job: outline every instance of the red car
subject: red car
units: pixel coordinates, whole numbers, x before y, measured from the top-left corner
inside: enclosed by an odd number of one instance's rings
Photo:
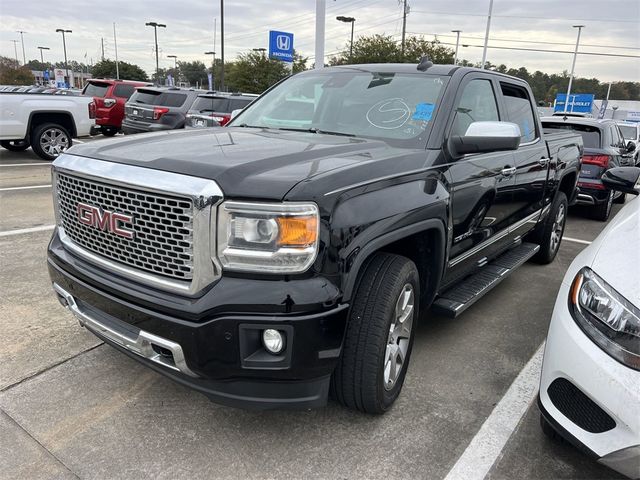
[[[96,125],[92,130],[92,134],[101,133],[107,136],[113,136],[121,130],[122,122],[125,114],[124,105],[134,92],[136,87],[153,85],[148,82],[108,79],[90,79],[83,89],[82,94],[86,96],[93,96],[96,106]]]

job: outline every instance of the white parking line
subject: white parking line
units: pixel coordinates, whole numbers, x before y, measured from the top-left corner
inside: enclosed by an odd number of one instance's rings
[[[12,187],[0,188],[0,192],[3,191],[25,190],[30,189],[34,189],[49,188],[53,185],[49,184],[46,184],[48,185],[25,186],[19,187]]]
[[[500,456],[507,442],[530,406],[537,393],[544,349],[544,341],[513,382],[505,394],[485,421],[462,455],[446,476],[444,480],[482,480]]]
[[[22,234],[38,232],[42,231],[53,230],[55,227],[55,225],[45,225],[43,226],[33,227],[29,228],[12,230],[0,232],[0,237],[4,237]]]
[[[12,167],[31,166],[45,166],[43,165],[51,166],[52,162],[38,162],[36,163],[30,163],[10,164],[0,164],[0,167]]]
[[[586,245],[589,245],[593,242],[574,238],[563,236],[563,240],[575,243]]]

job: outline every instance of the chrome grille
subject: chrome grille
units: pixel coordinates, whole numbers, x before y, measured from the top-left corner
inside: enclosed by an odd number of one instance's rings
[[[192,280],[194,265],[193,242],[193,204],[191,199],[138,190],[58,172],[56,178],[59,218],[65,232],[77,245],[94,253],[134,268],[155,274],[180,280]],[[135,234],[132,240],[81,223],[78,218],[77,207],[78,203],[82,203],[134,217],[133,226],[129,227]]]

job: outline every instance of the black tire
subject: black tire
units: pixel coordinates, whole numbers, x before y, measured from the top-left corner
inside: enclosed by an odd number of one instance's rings
[[[72,145],[72,138],[68,131],[61,125],[53,123],[46,123],[41,125],[36,126],[33,131],[31,137],[31,145],[34,152],[43,159],[51,161],[58,157],[61,153]]]
[[[555,442],[561,443],[565,442],[561,435],[557,432],[545,418],[541,413],[540,415],[540,423],[541,429],[545,436]]]
[[[620,193],[620,195],[613,200],[613,203],[618,204],[624,204],[626,200],[626,194],[624,193]]]
[[[102,127],[101,129],[101,133],[105,136],[111,137],[116,135],[118,133],[118,129],[117,129],[113,127]]]
[[[611,212],[613,201],[614,192],[610,189],[609,195],[606,201],[594,206],[591,215],[593,219],[598,220],[603,222],[608,220]]]
[[[568,208],[568,201],[566,195],[561,191],[557,193],[548,215],[543,224],[537,228],[540,228],[532,237],[532,241],[540,245],[540,249],[531,260],[540,264],[548,264],[552,262],[557,254],[563,237],[565,227]]]
[[[5,141],[0,141],[0,146],[10,151],[15,152],[23,151],[29,148],[30,145],[28,141],[24,140],[9,140]]]
[[[341,356],[332,378],[332,394],[343,405],[369,414],[381,414],[389,409],[400,393],[409,363],[418,316],[420,293],[419,275],[415,264],[405,257],[387,253],[377,253],[367,264],[361,277],[351,307]],[[397,352],[403,352],[405,357],[399,368],[391,369],[391,365],[397,366]],[[385,368],[388,364],[388,380],[393,376],[394,380],[387,382]],[[398,307],[404,320],[398,320]],[[395,333],[400,331],[404,332],[394,340]],[[411,291],[413,295],[413,301],[409,309]],[[393,361],[387,362],[389,355],[393,355]]]

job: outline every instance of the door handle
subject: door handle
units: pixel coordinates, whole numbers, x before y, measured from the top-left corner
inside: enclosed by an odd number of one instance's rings
[[[508,177],[512,175],[516,172],[516,167],[504,167],[500,172],[503,176]]]
[[[538,162],[540,166],[545,166],[549,163],[550,159],[548,158],[541,158]]]

